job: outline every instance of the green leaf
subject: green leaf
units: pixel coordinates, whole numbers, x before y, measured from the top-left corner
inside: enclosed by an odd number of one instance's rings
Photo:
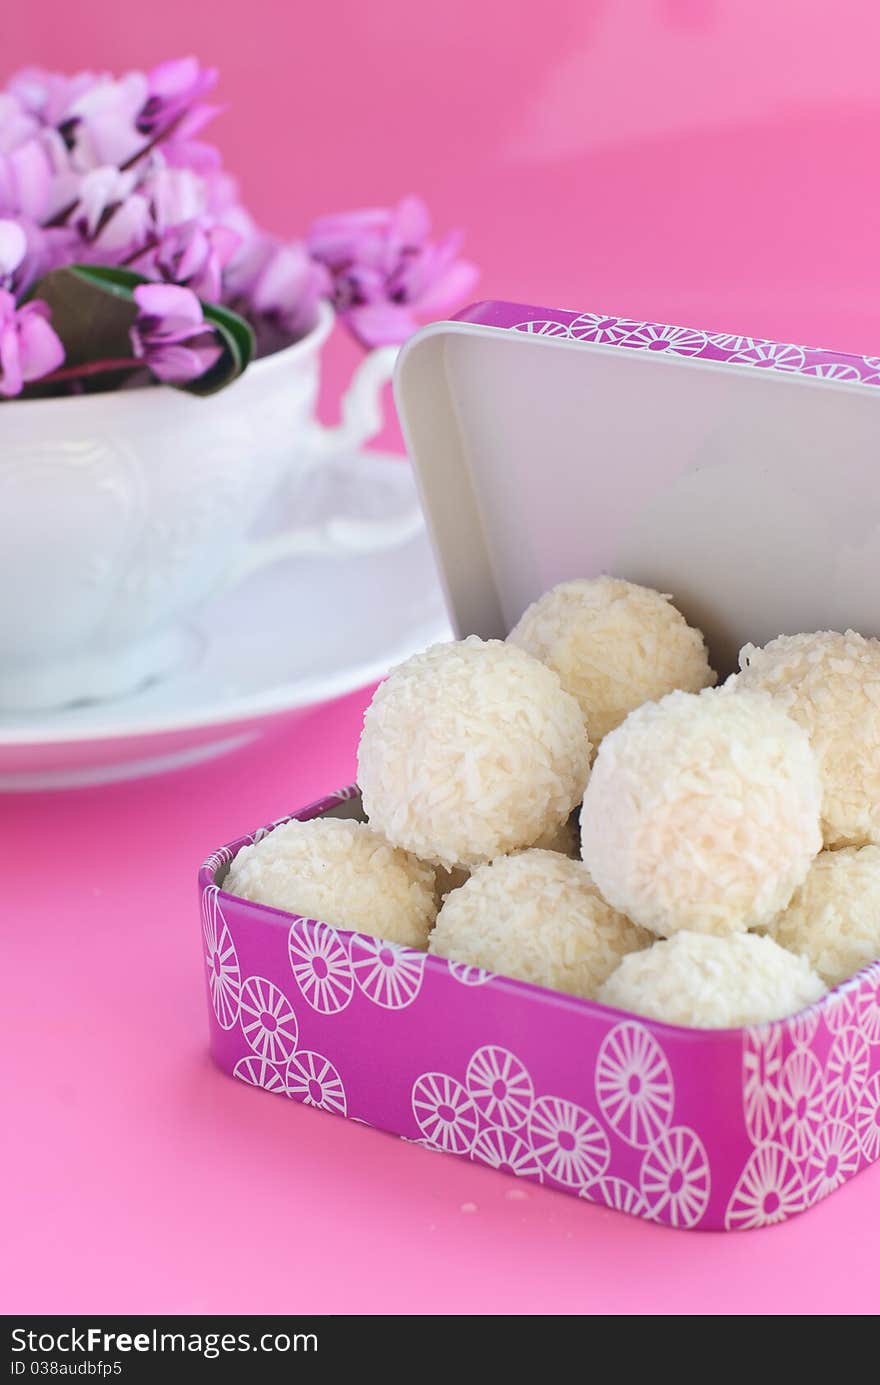
[[[28,296],[45,299],[52,310],[53,325],[64,343],[66,351],[66,364],[74,366],[90,361],[131,355],[129,332],[138,312],[133,295],[134,288],[156,282],[130,269],[108,266],[74,265],[50,273],[35,285]],[[223,353],[215,365],[198,379],[174,387],[199,396],[215,393],[240,375],[248,366],[254,354],[254,334],[246,320],[225,307],[202,302],[204,317],[215,329],[223,347]]]
[[[253,358],[255,347],[255,334],[249,323],[239,315],[226,307],[202,302],[205,317],[236,342],[241,364],[241,371],[247,368]]]
[[[96,286],[89,275],[81,275],[74,266],[52,270],[34,285],[27,297],[44,300],[51,310],[53,327],[65,346],[65,367],[76,367],[92,361],[130,357],[132,353],[129,331],[135,320],[137,309],[130,292],[122,294]]]
[[[204,396],[217,392],[243,373],[252,359],[254,350],[254,334],[248,323],[235,313],[217,305],[202,303],[205,319],[213,325],[224,345],[224,353],[212,369],[197,379],[179,387],[193,394]]]
[[[97,287],[128,301],[132,301],[134,288],[153,282],[146,277],[134,271],[120,267],[75,264],[70,267],[70,272],[78,278]]]

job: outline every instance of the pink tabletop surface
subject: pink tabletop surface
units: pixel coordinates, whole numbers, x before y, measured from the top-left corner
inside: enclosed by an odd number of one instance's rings
[[[805,1217],[769,1231],[723,1236],[669,1232],[472,1166],[229,1082],[208,1061],[195,886],[196,864],[215,846],[351,778],[364,691],[219,762],[138,784],[0,800],[6,1061],[2,1064],[4,1212],[0,1301],[6,1311],[661,1313],[868,1313],[880,1309],[875,1229],[880,1212],[880,1167],[867,1171]],[[292,234],[315,212],[423,190],[442,224],[465,223],[486,294],[880,353],[880,285],[878,281],[880,93],[876,73],[880,16],[875,3],[747,0],[546,0],[533,32],[511,23],[509,4],[450,0],[439,10],[398,0],[285,7],[251,0],[246,31],[239,7],[210,0],[153,0],[142,41],[133,39],[124,7],[101,3],[20,7],[4,31],[4,63],[130,66],[191,49],[222,66],[228,106],[217,134],[260,216]],[[354,354],[342,341],[331,349],[326,403],[329,410]],[[153,1036],[159,1017],[168,1043],[157,1058]]]

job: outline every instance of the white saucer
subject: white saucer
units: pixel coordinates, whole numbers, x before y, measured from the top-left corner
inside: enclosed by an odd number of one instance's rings
[[[214,600],[191,625],[193,651],[188,665],[172,676],[125,698],[46,713],[0,714],[0,793],[84,786],[159,773],[233,750],[262,734],[270,720],[287,719],[365,685],[384,674],[395,663],[435,641],[451,638],[433,556],[422,523],[389,527],[389,544],[379,550],[282,559]],[[418,503],[409,467],[396,459],[364,452],[339,464],[355,482],[368,506],[402,516],[415,513]]]

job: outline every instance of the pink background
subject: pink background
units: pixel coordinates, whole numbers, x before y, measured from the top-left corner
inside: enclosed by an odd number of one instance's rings
[[[194,870],[209,849],[350,779],[364,692],[224,761],[139,785],[0,800],[8,1035],[2,1076],[9,1211],[4,1219],[5,1311],[661,1313],[868,1313],[879,1309],[874,1228],[880,1209],[880,1167],[866,1172],[806,1217],[771,1231],[735,1236],[676,1234],[510,1180],[228,1082],[207,1061]],[[493,1],[451,0],[433,10],[401,0],[322,4],[152,0],[146,11],[102,2],[18,7],[4,21],[3,62],[126,67],[193,50],[223,67],[222,95],[230,105],[215,131],[256,212],[278,230],[294,234],[317,212],[423,192],[442,226],[465,224],[470,254],[484,266],[482,294],[880,353],[880,187],[875,150],[880,147],[879,12],[872,0],[736,0],[545,0],[538,10]],[[325,402],[328,411],[355,354],[343,340],[333,343]],[[171,1040],[158,1064],[151,1048],[158,1015]]]

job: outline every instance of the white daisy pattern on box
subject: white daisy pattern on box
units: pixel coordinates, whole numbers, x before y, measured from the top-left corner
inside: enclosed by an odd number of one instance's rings
[[[347,1115],[347,1104],[345,1091],[340,1075],[332,1063],[320,1053],[300,1049],[288,1062],[286,1072],[286,1088],[289,1096],[303,1103],[343,1116]]]
[[[852,1026],[855,1012],[855,996],[851,988],[836,991],[830,996],[823,1007],[823,1018],[828,1029],[834,1034],[838,1033]]]
[[[787,1150],[779,1142],[769,1141],[758,1146],[752,1153],[728,1203],[725,1218],[726,1229],[749,1229],[773,1224],[802,1211],[807,1203],[806,1193],[798,1165]]]
[[[296,920],[291,927],[288,942],[289,957],[293,976],[304,999],[316,1012],[329,1015],[343,1011],[351,1000],[354,990],[354,978],[347,950],[337,930],[322,922]]]
[[[647,1211],[646,1205],[639,1191],[630,1183],[622,1178],[614,1176],[606,1176],[580,1190],[579,1196],[591,1202],[633,1215],[645,1216]]]
[[[790,1036],[795,1047],[806,1049],[810,1049],[817,1032],[820,1018],[820,1013],[817,1007],[813,1006],[790,1018],[787,1022]]]
[[[803,369],[806,359],[804,350],[797,346],[765,341],[754,341],[735,352],[729,358],[731,363],[739,364],[785,372],[798,372]]]
[[[620,342],[642,325],[631,319],[592,313],[584,313],[573,319],[568,328],[568,335],[576,340],[604,344],[615,344]]]
[[[806,1165],[806,1179],[809,1199],[811,1203],[826,1197],[858,1169],[860,1161],[860,1151],[858,1138],[849,1126],[840,1122],[831,1122],[820,1127]]]
[[[331,797],[331,802],[338,804],[350,801],[360,796],[360,791],[356,785],[348,785],[336,791]]]
[[[855,382],[861,380],[862,376],[859,370],[852,365],[841,362],[826,362],[815,364],[808,364],[804,366],[803,373],[812,376],[846,382]]]
[[[566,338],[569,334],[567,327],[558,321],[550,320],[529,320],[516,325],[513,330],[536,335]]]
[[[227,865],[231,862],[233,855],[232,851],[229,847],[225,846],[220,848],[209,856],[204,863],[204,869],[209,872],[213,878],[221,868]]]
[[[871,969],[870,979],[867,975],[854,998],[853,1017],[856,1025],[869,1044],[880,1045],[880,966],[875,964]]]
[[[521,1128],[528,1118],[535,1096],[533,1082],[523,1063],[507,1049],[496,1045],[486,1045],[473,1053],[466,1070],[465,1085],[483,1120],[491,1125],[513,1130]]]
[[[428,1072],[419,1077],[413,1085],[411,1099],[413,1114],[422,1133],[431,1143],[444,1151],[459,1154],[469,1153],[476,1140],[478,1128],[478,1115],[476,1107],[461,1083],[444,1073]]]
[[[593,1182],[604,1174],[610,1160],[610,1147],[607,1137],[596,1119],[588,1112],[573,1102],[555,1096],[544,1096],[535,1101],[529,1120],[529,1135],[533,1149],[544,1170],[554,1179],[565,1186],[579,1188]]]
[[[870,1062],[867,1043],[858,1031],[845,1029],[837,1034],[828,1053],[824,1073],[826,1114],[836,1121],[849,1116],[857,1103],[868,1075]]]
[[[741,335],[718,333],[708,334],[708,343],[720,352],[730,355],[734,353],[752,348],[756,345],[756,340],[751,337]]]
[[[738,334],[708,332],[662,324],[649,323],[598,313],[583,313],[575,316],[566,314],[558,318],[541,317],[512,324],[512,330],[529,334],[557,337],[583,343],[612,345],[744,365],[806,375],[835,381],[880,385],[880,358],[849,356],[822,348],[796,346]]]
[[[745,1030],[743,1050],[743,1098],[746,1126],[753,1143],[760,1143],[776,1131],[780,1116],[780,1095],[779,1084],[782,1065],[782,1040],[780,1028],[776,1025],[766,1025]]]
[[[357,935],[352,939],[351,952],[354,979],[359,989],[378,1006],[387,1009],[402,1009],[412,1004],[420,992],[425,964],[425,956],[395,943],[365,935]]]
[[[237,953],[219,901],[219,888],[215,885],[206,888],[202,897],[202,921],[208,982],[212,1006],[218,1023],[226,1031],[233,1027],[239,1016],[241,976]]]
[[[289,819],[283,818],[277,821],[261,826],[254,832],[251,840],[253,844],[257,844],[270,834],[275,828]]]
[[[866,1084],[860,1096],[855,1115],[855,1122],[863,1155],[868,1160],[880,1159],[880,1070]]]
[[[533,1150],[523,1138],[507,1128],[489,1126],[483,1129],[477,1139],[471,1154],[472,1159],[486,1164],[497,1170],[540,1181],[542,1177],[542,1168]]]
[[[280,1095],[287,1095],[284,1071],[275,1064],[254,1056],[245,1056],[237,1062],[233,1070],[234,1077],[246,1083]]]
[[[642,324],[637,326],[622,339],[621,343],[624,347],[688,357],[699,356],[706,348],[708,341],[706,332],[691,329]]]
[[[477,986],[485,984],[493,979],[494,974],[480,967],[458,962],[453,960],[448,960],[448,971],[460,983],[467,986]]]
[[[711,1174],[705,1147],[696,1132],[680,1125],[664,1132],[644,1156],[640,1172],[640,1190],[650,1218],[679,1228],[696,1226],[704,1215],[711,1192]]]
[[[287,1061],[294,1052],[298,1038],[298,1027],[295,1013],[286,996],[271,982],[264,977],[252,976],[244,984],[241,991],[240,1020],[242,1032],[249,1046],[258,1056],[273,1062]]]
[[[638,1148],[648,1147],[671,1123],[674,1103],[674,1086],[669,1064],[658,1042],[643,1025],[636,1022],[623,1022],[615,1027],[604,1039],[599,1051],[595,1073],[596,1096],[604,1117],[615,1132],[628,1144]]]
[[[798,1161],[805,1160],[813,1146],[817,1132],[824,1118],[824,1092],[822,1067],[812,1052],[806,1049],[796,1048],[785,1061],[782,1067],[780,1083],[782,1110],[780,1125],[780,1141]]]

